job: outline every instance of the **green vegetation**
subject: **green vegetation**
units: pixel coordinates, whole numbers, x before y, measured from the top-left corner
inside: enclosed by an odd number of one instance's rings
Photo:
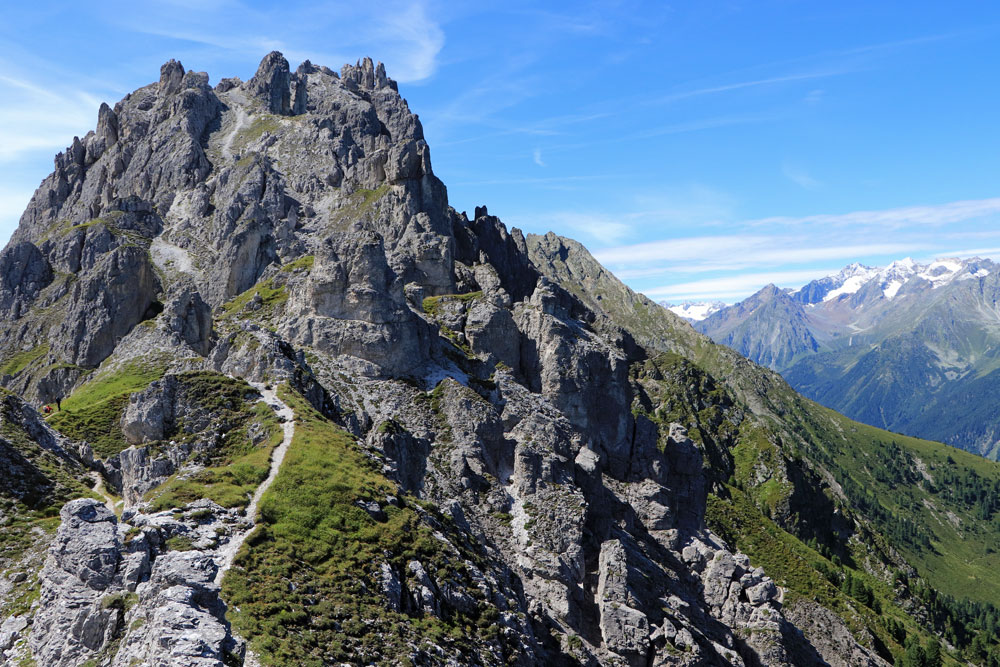
[[[272,409],[259,401],[253,407],[244,409],[242,413],[245,422],[243,426],[227,433],[219,447],[208,454],[205,468],[187,477],[175,476],[146,495],[154,512],[181,507],[198,499],[207,498],[226,508],[241,508],[247,506],[255,490],[266,478],[269,472],[272,451],[282,441],[283,433]],[[258,434],[256,439],[250,436],[250,430]],[[199,517],[192,514],[190,518],[197,520]]]
[[[482,298],[482,290],[461,294],[433,296],[424,298],[422,303],[423,311],[433,317],[437,316],[442,305],[448,303],[449,301],[463,303],[467,304],[477,299]]]
[[[19,427],[17,399],[9,394],[0,395],[0,459],[5,462],[4,476],[0,476],[0,572],[18,563],[28,554],[44,545],[56,531],[60,523],[59,512],[65,502],[78,497],[99,497],[89,489],[84,470],[40,446]],[[0,600],[0,618],[27,612],[39,594],[37,577],[29,571],[20,571],[27,576]],[[33,563],[25,563],[20,566],[40,568],[41,559]]]
[[[771,403],[761,416],[752,418],[730,393],[696,365],[674,354],[660,355],[633,367],[633,377],[643,389],[633,410],[663,427],[675,421],[684,424],[711,463],[707,469],[717,493],[710,502],[709,520],[713,528],[770,572],[779,573],[795,595],[816,601],[840,615],[855,633],[866,628],[880,643],[885,658],[906,661],[907,636],[927,647],[933,644],[932,630],[960,649],[965,659],[987,661],[989,648],[1000,641],[1000,611],[990,603],[999,598],[998,582],[989,576],[1000,564],[996,550],[1000,470],[995,464],[962,451],[860,425],[798,396],[783,383],[767,384],[766,370],[754,382],[755,394]],[[928,610],[929,621],[918,627],[913,615],[902,612],[896,590],[871,573],[873,566],[891,568],[893,547],[903,553],[923,577],[899,582],[906,598]],[[833,493],[811,467],[818,463],[834,477],[842,495]],[[829,522],[836,509],[844,519],[838,526]]]
[[[391,187],[388,183],[384,183],[375,190],[360,188],[356,190],[348,196],[341,206],[332,212],[329,218],[330,222],[327,227],[329,231],[342,232],[347,230],[354,222],[364,219],[370,219],[377,210],[378,201],[388,193]]]
[[[163,366],[153,362],[133,361],[122,366],[102,372],[77,389],[73,394],[62,401],[62,409],[50,418],[50,424],[66,436],[78,440],[86,440],[92,447],[96,456],[103,458],[112,456],[128,446],[121,429],[120,421],[130,394],[140,391],[163,376],[165,370]]]
[[[186,551],[193,550],[194,548],[192,541],[189,537],[182,535],[174,535],[166,540],[165,543],[168,550],[179,551]]]
[[[781,504],[787,500],[792,490],[791,484],[777,476],[784,466],[778,447],[772,441],[772,436],[761,427],[750,420],[746,420],[741,425],[738,441],[732,451],[735,466],[734,475],[744,489],[769,516],[773,516]]]
[[[1000,581],[994,576],[1000,565],[1000,553],[996,553],[998,524],[994,501],[987,498],[1000,479],[1000,466],[963,451],[859,424],[796,395],[784,420],[799,437],[803,453],[831,470],[855,511],[872,521],[928,582],[943,593],[990,603],[1000,599]]]
[[[423,310],[437,320],[444,309],[450,304],[457,304],[461,307],[465,307],[473,301],[482,298],[482,290],[468,293],[427,297],[422,302]],[[453,355],[460,364],[464,361],[474,357],[474,353],[468,343],[459,338],[458,333],[445,325],[439,324],[439,333],[450,341],[461,354]]]
[[[390,187],[388,183],[384,183],[374,190],[363,188],[359,188],[352,193],[351,198],[358,210],[363,211],[370,208],[373,204],[387,193]]]
[[[733,466],[729,450],[736,445],[739,429],[737,425],[742,414],[726,389],[693,363],[674,353],[663,353],[634,366],[631,370],[633,378],[640,384],[644,391],[633,407],[633,412],[646,417],[659,426],[662,448],[671,423],[679,423],[686,427],[690,438],[701,446],[718,475],[724,479],[731,473]]]
[[[406,573],[408,561],[419,560],[429,572],[471,587],[462,561],[437,540],[418,506],[397,507],[383,502],[396,489],[358,449],[351,436],[316,412],[303,397],[284,387],[280,395],[296,412],[295,434],[277,478],[261,500],[260,524],[247,541],[223,582],[223,593],[232,609],[239,609],[232,617],[233,627],[250,642],[266,664],[322,665],[338,662],[392,664],[425,639],[457,649],[496,639],[496,629],[485,604],[473,615],[445,609],[444,618],[388,611],[378,591],[377,574],[380,564],[389,563],[398,573]],[[387,518],[379,522],[358,505],[358,501],[380,501]],[[476,559],[471,551],[462,557]]]
[[[138,601],[138,595],[133,592],[124,591],[114,592],[103,597],[101,601],[101,609],[108,609],[114,608],[123,611],[127,611],[133,607]]]
[[[250,125],[240,130],[234,139],[232,147],[234,151],[241,152],[249,144],[261,138],[265,133],[274,135],[281,129],[282,121],[280,116],[267,113],[261,113],[253,115]]]
[[[284,272],[294,272],[300,269],[303,269],[308,272],[312,269],[315,259],[315,255],[305,255],[283,265],[282,264],[281,271]]]
[[[256,284],[231,300],[222,305],[222,317],[227,318],[239,315],[245,316],[249,313],[243,312],[256,295],[260,295],[261,301],[259,309],[253,312],[254,317],[265,319],[273,315],[277,309],[287,301],[289,294],[286,285],[276,285],[273,279],[266,279]]]
[[[895,604],[896,597],[893,587],[864,571],[846,566],[837,558],[828,559],[762,515],[753,502],[737,488],[727,487],[724,492],[728,496],[709,495],[707,523],[729,543],[749,555],[753,564],[778,577],[777,583],[787,588],[785,606],[793,606],[801,599],[812,600],[838,614],[856,635],[864,628],[878,639],[877,646],[889,662],[904,659],[904,638],[930,643],[934,636]]]
[[[262,402],[246,398],[255,392],[246,382],[209,371],[199,371],[178,374],[185,403],[211,416],[213,427],[224,434],[216,446],[202,455],[199,461],[205,467],[190,476],[175,475],[162,485],[149,492],[146,497],[155,512],[179,507],[206,497],[226,508],[247,507],[255,489],[268,475],[272,450],[281,442],[283,435],[279,422],[272,409]],[[187,432],[182,424],[167,437],[179,441],[200,436],[197,431]]]
[[[0,369],[0,376],[9,375],[14,377],[34,362],[43,357],[49,352],[50,347],[48,343],[44,343],[29,350],[19,352],[8,359]]]

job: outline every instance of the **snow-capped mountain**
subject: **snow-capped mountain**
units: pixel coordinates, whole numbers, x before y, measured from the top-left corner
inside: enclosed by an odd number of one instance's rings
[[[810,282],[792,295],[795,300],[808,304],[817,303],[835,298],[841,294],[855,293],[865,283],[878,273],[879,269],[863,265],[859,263],[852,263],[839,272]]]
[[[854,295],[874,281],[884,298],[892,300],[906,283],[915,278],[929,282],[934,289],[954,281],[983,277],[989,273],[992,262],[978,258],[941,258],[927,264],[921,264],[908,257],[893,262],[884,267],[870,267],[857,263],[852,263],[839,272],[811,282],[793,294],[794,298],[802,303],[811,304],[832,301],[847,295]]]
[[[725,308],[729,305],[721,301],[709,302],[698,302],[686,301],[680,304],[672,304],[663,300],[660,304],[686,320],[693,322],[701,321],[715,313]]]
[[[995,303],[1000,302],[1000,264],[982,258],[939,258],[926,264],[907,257],[878,268],[855,263],[789,293],[786,301],[777,300],[773,286],[767,286],[744,301],[717,311],[694,323],[695,328],[752,359],[780,371],[795,389],[862,422],[948,443],[996,458],[1000,452],[1000,423],[987,408],[995,389],[1000,390],[1000,372],[995,368],[1000,342]]]

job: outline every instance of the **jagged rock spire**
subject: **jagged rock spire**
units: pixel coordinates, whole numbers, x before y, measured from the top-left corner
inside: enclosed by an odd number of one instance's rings
[[[185,70],[181,63],[178,61],[171,59],[161,67],[161,73],[159,82],[161,94],[170,94],[178,91],[184,78]]]
[[[250,82],[250,89],[252,94],[263,101],[271,112],[276,114],[287,115],[291,113],[291,76],[288,62],[280,52],[272,50],[261,62],[256,73]]]

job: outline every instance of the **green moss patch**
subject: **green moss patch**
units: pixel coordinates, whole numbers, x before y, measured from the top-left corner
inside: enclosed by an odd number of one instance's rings
[[[270,460],[273,450],[282,441],[283,433],[274,411],[264,403],[258,402],[251,407],[244,409],[241,414],[242,426],[227,433],[219,447],[208,454],[205,468],[189,476],[175,476],[147,495],[146,500],[150,501],[154,512],[177,508],[200,499],[207,498],[226,508],[242,508],[247,506],[256,488],[266,479],[270,469]],[[250,437],[250,431],[264,434],[256,441]]]
[[[121,419],[130,394],[146,388],[150,383],[161,378],[165,371],[164,367],[153,363],[136,361],[100,374],[77,389],[73,394],[62,401],[62,409],[48,419],[51,425],[65,435],[76,440],[85,440],[91,445],[96,456],[103,458],[115,455],[128,446],[121,429]]]
[[[15,376],[17,375],[31,364],[47,354],[50,348],[49,344],[45,343],[37,346],[29,350],[19,352],[8,359],[0,369],[0,376],[8,375]]]
[[[476,291],[462,294],[444,295],[427,297],[423,300],[422,305],[424,312],[432,316],[436,316],[441,306],[449,301],[455,301],[463,303],[469,303],[477,299],[483,298],[483,291]]]
[[[277,309],[284,305],[288,298],[289,294],[287,287],[283,285],[276,285],[273,279],[268,279],[258,283],[249,289],[222,305],[222,317],[227,318],[239,315],[265,319],[273,315]],[[244,311],[256,294],[260,294],[261,301],[260,308],[254,311]]]
[[[303,269],[308,272],[312,269],[315,259],[315,255],[305,255],[283,265],[282,264],[281,271],[286,272],[294,272]]]
[[[449,613],[444,620],[430,616],[410,616],[389,610],[380,595],[376,575],[379,563],[390,563],[399,572],[405,572],[406,564],[414,558],[439,577],[462,578],[463,564],[450,556],[415,507],[384,506],[385,520],[374,519],[357,501],[382,501],[397,490],[360,451],[351,436],[316,412],[303,397],[285,388],[280,395],[296,411],[296,432],[276,480],[262,498],[259,525],[243,547],[223,582],[223,593],[230,607],[233,627],[248,640],[266,664],[322,665],[340,662],[395,665],[414,646],[427,639],[452,648],[484,641],[496,633],[485,606],[474,616]]]

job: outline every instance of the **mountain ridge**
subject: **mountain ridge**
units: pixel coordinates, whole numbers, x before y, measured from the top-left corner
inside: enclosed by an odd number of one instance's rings
[[[991,261],[975,257],[963,260],[939,259],[924,265],[904,259],[879,270],[852,264],[835,277],[814,281],[788,296],[801,305],[781,311],[760,310],[757,295],[696,324],[700,331],[764,364],[783,372],[791,384],[808,396],[868,424],[938,440],[985,455],[996,456],[997,443],[989,412],[981,402],[967,398],[977,395],[969,387],[989,385],[996,369],[997,317],[995,308],[998,266]],[[813,339],[803,344],[802,336],[784,331],[799,326]],[[790,349],[784,356],[775,355],[773,349]],[[739,325],[741,337],[731,336],[734,327]]]
[[[966,453],[860,426],[797,395],[779,376],[712,342],[668,310],[628,289],[574,240],[521,234],[478,206],[472,218],[449,207],[417,119],[381,66],[367,59],[335,71],[305,62],[294,71],[277,51],[265,57],[252,80],[224,79],[212,89],[206,76],[169,61],[157,81],[100,110],[97,129],[59,155],[0,259],[0,302],[10,316],[1,329],[0,466],[31,475],[46,492],[36,499],[12,475],[0,476],[3,522],[14,527],[0,554],[0,649],[10,661],[51,665],[226,664],[580,664],[629,665],[886,664],[944,644],[944,662],[987,661],[997,635],[991,542],[1000,468]],[[55,400],[57,412],[44,420],[30,404]],[[259,491],[258,515],[246,515]]]

